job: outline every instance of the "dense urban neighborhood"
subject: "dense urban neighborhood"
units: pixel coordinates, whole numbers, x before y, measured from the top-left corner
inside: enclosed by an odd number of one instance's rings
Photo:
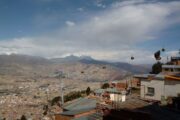
[[[151,72],[147,73],[137,73],[131,74],[126,71],[119,73],[116,68],[106,64],[99,65],[93,64],[95,63],[88,64],[88,69],[83,62],[83,64],[79,62],[71,63],[73,67],[78,66],[82,67],[77,67],[79,74],[74,68],[68,67],[63,67],[64,71],[56,67],[55,71],[48,75],[43,76],[44,74],[39,75],[33,73],[33,77],[21,76],[23,75],[15,76],[7,76],[6,73],[2,74],[1,75],[0,109],[0,115],[2,120],[7,119],[20,119],[35,120],[42,120],[40,119],[49,120],[79,120],[83,119],[92,120],[100,119],[104,120],[108,119],[119,120],[126,120],[130,119],[137,120],[149,120],[168,119],[179,120],[180,116],[179,111],[180,105],[179,101],[180,87],[180,79],[179,75],[180,71],[180,57],[171,57],[171,60],[160,66],[161,70],[156,74]],[[98,81],[88,81],[99,71],[98,75],[104,76]],[[95,68],[97,72],[92,75],[91,71]],[[77,74],[81,76],[78,80],[74,79]],[[74,75],[70,75],[69,69]],[[113,75],[117,75],[119,77],[114,77]],[[69,72],[69,75],[65,74]],[[58,67],[62,67],[62,65]]]

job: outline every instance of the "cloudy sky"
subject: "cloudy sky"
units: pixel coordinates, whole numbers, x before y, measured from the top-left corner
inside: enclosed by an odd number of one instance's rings
[[[73,54],[74,55],[87,55],[97,59],[112,61],[118,61],[140,63],[151,63],[155,62],[153,55],[154,52],[164,47],[167,51],[161,54],[165,58],[168,56],[175,56],[180,47],[180,1],[166,0],[91,0],[0,0],[0,54],[10,54],[14,53],[19,54],[23,54],[46,57],[47,58],[61,57]],[[131,56],[135,57],[134,61],[129,60]]]

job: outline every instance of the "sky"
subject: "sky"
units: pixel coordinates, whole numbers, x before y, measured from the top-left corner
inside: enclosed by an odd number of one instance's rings
[[[177,55],[180,48],[180,0],[0,0],[0,54],[22,54],[45,57],[46,58],[53,58],[62,57],[70,55],[82,56],[81,55],[91,56],[96,59],[103,60],[121,62],[125,62],[137,64],[150,64],[155,62],[154,53],[155,52],[165,47],[166,51],[161,53],[164,60],[168,57]],[[130,59],[131,55],[136,58],[132,61]]]

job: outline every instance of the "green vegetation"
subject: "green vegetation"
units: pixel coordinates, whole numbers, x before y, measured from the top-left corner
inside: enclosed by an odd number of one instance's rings
[[[91,90],[90,91],[90,87],[88,87],[87,90],[79,91],[75,91],[71,92],[64,96],[64,102],[66,102],[79,98],[90,94]],[[61,97],[59,96],[55,97],[51,100],[51,106],[52,106],[59,103],[60,100],[61,102]]]
[[[69,101],[82,97],[82,95],[80,91],[73,91],[75,92],[71,92],[64,96],[64,100],[65,102]]]
[[[59,96],[56,97],[51,100],[51,106],[56,105],[54,104],[58,104],[58,103],[61,99],[61,97]]]
[[[152,70],[151,74],[159,74],[162,70],[162,63],[160,62],[155,63],[152,67]]]
[[[110,87],[109,83],[104,83],[101,87],[102,89],[106,89]]]
[[[91,90],[89,86],[86,90],[86,95],[88,96],[89,95],[91,91]]]
[[[22,115],[21,120],[26,120],[28,119],[24,116],[26,115]]]

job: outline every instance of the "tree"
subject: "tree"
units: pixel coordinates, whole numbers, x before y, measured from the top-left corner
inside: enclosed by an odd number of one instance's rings
[[[51,102],[51,106],[56,105],[54,104],[58,104],[61,99],[61,98],[62,97],[58,96],[54,98],[53,98]]]
[[[162,72],[162,63],[160,62],[155,63],[152,67],[152,71],[151,74],[160,74],[158,73]]]
[[[91,91],[90,87],[87,87],[86,91],[86,95],[89,95]]]
[[[110,87],[108,83],[104,83],[101,87],[102,89],[106,89]]]
[[[26,115],[22,115],[21,120],[26,120],[28,119],[24,116]]]

